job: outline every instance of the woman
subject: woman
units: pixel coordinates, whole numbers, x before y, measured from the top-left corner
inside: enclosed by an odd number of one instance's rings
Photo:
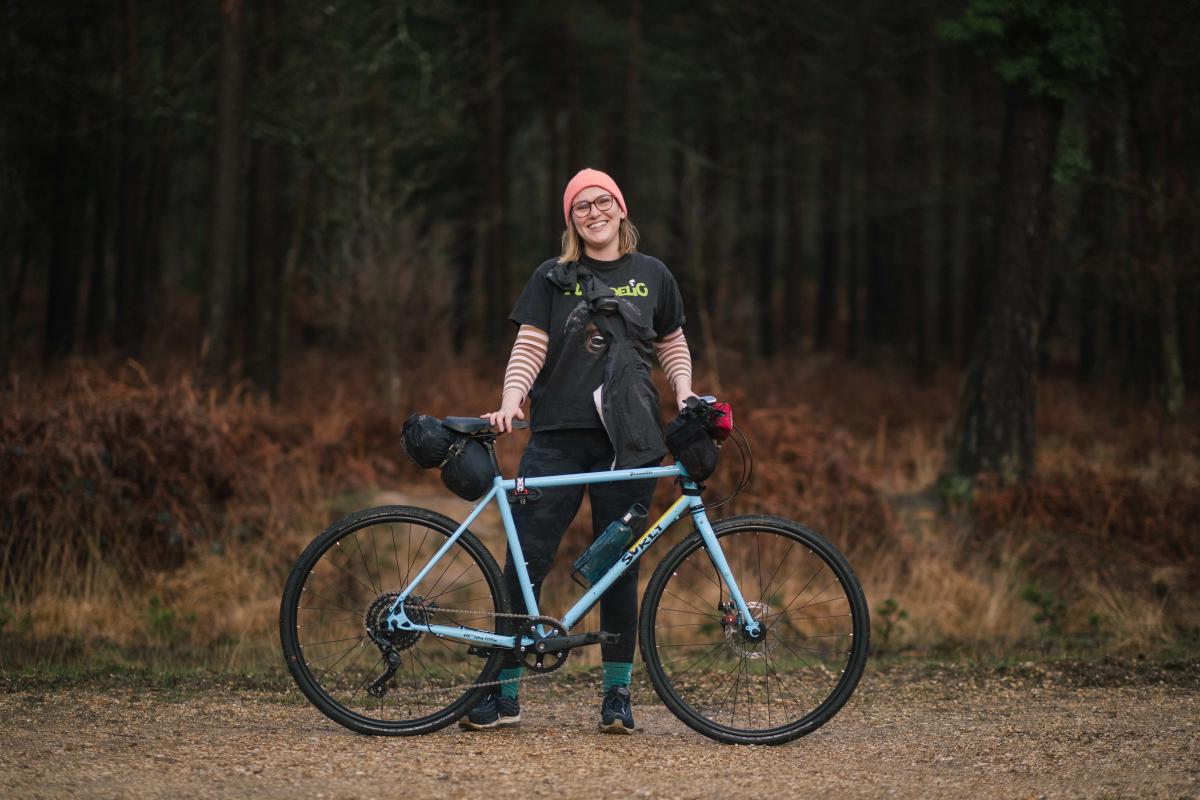
[[[482,415],[502,432],[512,431],[512,420],[526,418],[522,407],[527,396],[531,402],[532,436],[521,460],[519,476],[527,477],[657,465],[666,453],[658,417],[658,397],[650,378],[652,353],[658,356],[681,409],[692,393],[691,356],[681,328],[685,317],[676,281],[661,261],[636,252],[637,232],[628,218],[627,204],[615,181],[603,172],[586,168],[572,178],[563,194],[564,230],[562,254],[536,268],[509,317],[520,326],[505,374],[500,410]],[[600,728],[607,733],[631,733],[634,727],[628,689],[636,640],[637,570],[636,562],[601,598],[601,629],[621,635],[617,644],[601,643],[604,673]],[[563,535],[581,504],[583,485],[542,490],[540,498],[512,508],[534,591],[537,597]],[[501,686],[460,721],[461,727],[476,730],[519,723],[518,687],[522,669],[514,658],[500,673]],[[589,487],[594,532],[597,536],[635,503],[650,506],[655,480],[595,484]],[[509,595],[519,605],[521,596],[510,552],[503,572]]]

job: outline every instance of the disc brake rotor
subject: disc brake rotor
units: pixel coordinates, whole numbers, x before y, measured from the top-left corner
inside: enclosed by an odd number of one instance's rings
[[[724,619],[724,634],[727,645],[739,656],[750,659],[761,659],[771,656],[769,640],[768,636],[757,642],[748,641],[743,633],[741,624],[736,618],[736,614],[727,614]],[[772,614],[771,608],[766,604],[761,602],[747,602],[747,606],[753,619],[761,623]]]

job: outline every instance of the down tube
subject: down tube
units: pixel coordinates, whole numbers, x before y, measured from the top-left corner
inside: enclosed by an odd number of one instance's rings
[[[618,561],[589,589],[563,617],[563,622],[569,630],[583,618],[599,598],[640,557],[659,536],[685,513],[691,505],[691,498],[682,495],[639,538],[634,541]]]

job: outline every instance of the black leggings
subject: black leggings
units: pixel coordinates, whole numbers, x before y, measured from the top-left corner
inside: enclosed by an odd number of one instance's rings
[[[540,604],[540,591],[562,538],[581,505],[584,485],[541,489],[541,497],[525,505],[513,504],[512,510],[534,593]],[[603,429],[583,429],[534,433],[522,457],[518,475],[528,477],[609,470],[613,459],[613,449]],[[636,562],[608,590],[600,600],[601,630],[621,634],[618,644],[601,644],[603,661],[632,662],[636,644],[638,600],[637,591],[638,562]],[[589,485],[592,513],[593,538],[602,533],[609,523],[623,515],[634,502],[649,508],[656,484],[654,479],[595,484]],[[524,612],[524,604],[510,550],[506,557],[504,579],[515,610]]]

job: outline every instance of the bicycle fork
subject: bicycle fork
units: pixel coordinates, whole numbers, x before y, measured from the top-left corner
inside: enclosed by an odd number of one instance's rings
[[[742,622],[741,628],[744,636],[751,642],[761,641],[765,637],[766,631],[762,623],[755,620],[733,575],[717,537],[707,517],[699,498],[693,496],[688,498],[693,500],[690,510],[697,529],[703,539],[707,553],[728,591]]]

